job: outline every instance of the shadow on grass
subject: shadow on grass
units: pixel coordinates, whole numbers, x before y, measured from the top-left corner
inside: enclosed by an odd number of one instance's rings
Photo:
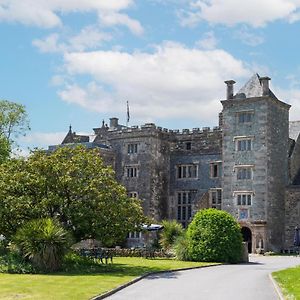
[[[166,271],[166,269],[162,267],[138,266],[133,266],[125,264],[118,264],[120,263],[103,265],[104,264],[95,264],[88,266],[83,265],[82,267],[78,266],[74,269],[75,268],[64,271],[52,273],[42,274],[41,275],[65,276],[96,276],[103,275],[108,276],[110,275],[120,277],[128,276],[132,276],[136,277],[147,273],[161,271]]]

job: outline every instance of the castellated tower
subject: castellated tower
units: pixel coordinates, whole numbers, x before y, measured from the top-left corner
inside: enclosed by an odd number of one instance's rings
[[[223,144],[222,148],[223,170],[222,186],[223,190],[223,199],[222,208],[232,214],[240,222],[244,239],[249,242],[249,250],[253,252],[261,248],[267,251],[279,251],[282,247],[284,236],[284,207],[285,188],[288,183],[289,110],[290,105],[278,100],[269,88],[269,78],[255,74],[235,96],[233,92],[234,80],[226,81],[227,87],[227,99],[221,102],[223,106],[222,118],[223,126]]]

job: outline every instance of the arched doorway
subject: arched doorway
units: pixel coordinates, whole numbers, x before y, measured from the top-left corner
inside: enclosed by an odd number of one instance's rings
[[[242,233],[244,243],[245,242],[247,242],[248,248],[248,253],[251,253],[252,251],[252,235],[251,230],[247,227],[242,227],[241,231]]]

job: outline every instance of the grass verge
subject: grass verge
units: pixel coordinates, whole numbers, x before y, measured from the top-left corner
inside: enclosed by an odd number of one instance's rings
[[[118,257],[114,259],[114,264],[104,265],[98,265],[94,268],[92,273],[86,270],[80,270],[50,274],[0,274],[0,299],[40,299],[61,300],[70,299],[74,300],[89,299],[94,296],[102,294],[123,284],[130,281],[135,278],[149,272],[153,272],[183,268],[213,265],[213,263],[189,262],[180,261],[169,259],[150,259],[138,258]]]
[[[290,268],[285,270],[279,271],[272,273],[273,278],[276,280],[282,291],[286,299],[300,300],[300,266],[296,266],[298,267]]]

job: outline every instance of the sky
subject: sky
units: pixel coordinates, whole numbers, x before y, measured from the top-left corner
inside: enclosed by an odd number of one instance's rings
[[[129,102],[130,120],[129,125],[140,125],[150,122],[171,129],[177,129],[214,126],[218,125],[218,113],[223,109],[219,101],[225,99],[226,91],[225,80],[236,80],[235,91],[242,87],[254,73],[271,77],[270,87],[279,99],[292,105],[290,112],[290,120],[300,120],[300,0],[225,0],[43,0],[0,0],[0,98],[24,104],[28,113],[31,129],[25,137],[20,137],[18,142],[25,155],[29,148],[40,147],[61,143],[71,123],[74,132],[85,134],[93,134],[92,128],[101,126],[103,120],[109,124],[109,117],[117,117],[122,125],[126,123],[126,102]]]

